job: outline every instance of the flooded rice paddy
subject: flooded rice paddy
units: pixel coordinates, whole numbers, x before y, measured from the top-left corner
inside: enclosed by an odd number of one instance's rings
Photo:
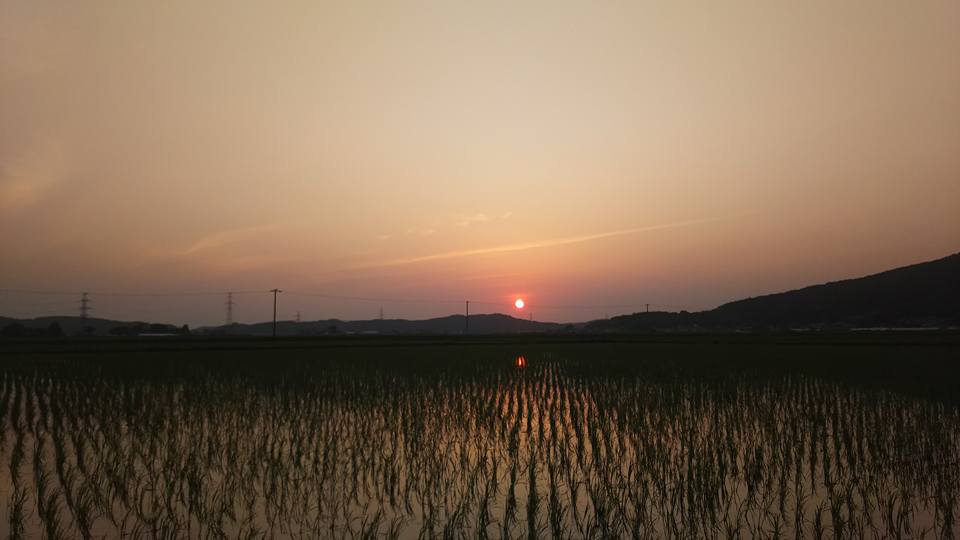
[[[950,351],[797,347],[724,350],[713,347],[564,345],[297,351],[40,355],[5,358],[0,368],[0,533],[17,538],[153,537],[308,538],[534,537],[555,538],[955,537],[960,483],[960,408],[952,397],[951,375],[928,365],[923,374],[890,366],[944,361]]]

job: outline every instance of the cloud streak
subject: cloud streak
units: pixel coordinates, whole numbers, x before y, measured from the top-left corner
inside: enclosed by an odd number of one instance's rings
[[[181,256],[189,256],[195,254],[241,242],[264,233],[271,232],[283,227],[279,224],[268,224],[241,228],[222,231],[211,234],[201,238],[184,250],[177,253]]]
[[[483,213],[478,213],[471,215],[460,217],[455,223],[456,226],[461,227],[469,227],[474,224],[486,223],[501,220],[509,219],[512,215],[512,211],[506,211],[499,215],[493,215],[493,216]]]
[[[611,231],[520,243],[508,244],[490,247],[465,250],[456,250],[425,255],[388,260],[353,267],[357,269],[396,266],[459,258],[484,255],[514,252],[567,245],[620,236],[698,225],[719,220],[715,219],[708,219],[692,220]]]
[[[67,171],[63,154],[58,145],[49,140],[39,140],[29,150],[8,156],[4,163],[0,163],[0,210],[9,211],[26,209],[42,201],[62,183]]]

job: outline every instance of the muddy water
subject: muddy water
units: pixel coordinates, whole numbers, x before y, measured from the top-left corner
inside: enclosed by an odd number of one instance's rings
[[[955,536],[960,480],[960,411],[955,403],[874,384],[858,384],[793,369],[705,368],[691,360],[630,350],[567,353],[561,346],[555,350],[393,353],[388,349],[349,354],[305,352],[292,359],[223,353],[213,361],[197,357],[29,358],[5,361],[0,368],[0,534],[27,537],[400,537],[680,537]]]

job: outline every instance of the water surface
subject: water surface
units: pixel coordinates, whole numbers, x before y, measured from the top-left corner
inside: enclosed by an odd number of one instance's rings
[[[624,345],[385,348],[358,350],[42,355],[6,359],[0,366],[0,533],[32,537],[146,536],[159,537],[641,537],[953,537],[957,532],[960,444],[960,409],[936,371],[950,351],[926,348],[646,346]]]

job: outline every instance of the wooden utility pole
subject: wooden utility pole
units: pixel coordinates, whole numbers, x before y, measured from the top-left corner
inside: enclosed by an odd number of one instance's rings
[[[470,301],[468,300],[464,303],[466,304],[465,317],[465,335],[469,335],[469,307]]]
[[[283,291],[275,288],[269,291],[273,293],[273,323],[272,336],[276,338],[277,332],[277,295]]]

